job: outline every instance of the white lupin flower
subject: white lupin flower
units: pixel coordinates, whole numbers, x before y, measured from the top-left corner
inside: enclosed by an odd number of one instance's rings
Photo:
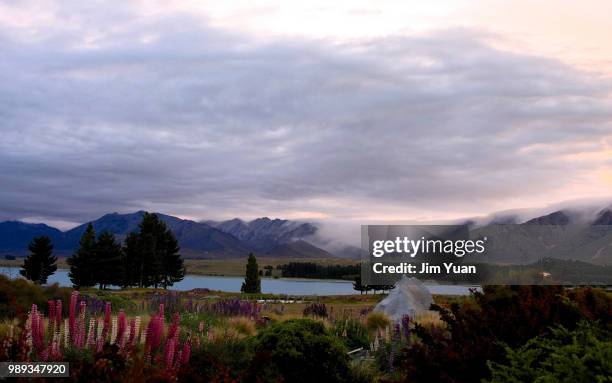
[[[118,317],[114,316],[112,318],[111,335],[110,344],[115,344],[116,341],[118,328],[117,327],[117,318]]]
[[[134,339],[138,339],[139,333],[140,335],[141,318],[140,316],[136,316],[135,319],[135,330]]]
[[[64,321],[64,347],[67,349],[69,346],[69,321],[70,320],[66,319]]]

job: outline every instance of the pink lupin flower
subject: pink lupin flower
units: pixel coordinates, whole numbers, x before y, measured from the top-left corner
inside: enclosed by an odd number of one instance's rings
[[[175,338],[172,338],[167,341],[166,346],[165,354],[166,362],[166,367],[168,370],[172,369],[174,357],[176,349],[176,345],[177,343]]]
[[[184,342],[182,351],[181,364],[184,365],[188,365],[190,357],[191,351],[191,341],[192,340],[188,339]]]
[[[204,327],[205,325],[203,321],[200,321],[198,327],[198,331],[201,333],[203,333],[205,327]]]
[[[129,346],[130,348],[133,344],[136,336],[136,320],[137,319],[133,318],[130,320],[129,327],[129,337],[127,341],[128,348]]]
[[[111,321],[111,303],[106,301],[105,306],[105,312],[104,321],[101,338],[103,343],[106,340],[108,333],[110,329]]]
[[[40,312],[36,315],[38,315],[38,342],[41,349],[44,349],[44,336],[45,332],[44,325],[44,318],[43,316]]]
[[[78,297],[78,293],[77,291],[73,291],[70,298],[69,313],[69,332],[70,338],[73,343],[75,339],[76,325],[76,306]]]
[[[121,309],[118,315],[118,323],[117,336],[116,343],[121,345],[125,332],[127,325],[126,317],[123,309]]]
[[[55,321],[57,324],[58,331],[59,333],[59,329],[61,322],[62,324],[62,301],[58,299],[56,302],[55,309],[56,316]]]
[[[32,304],[32,305],[29,317],[30,331],[32,342],[33,347],[37,353],[41,353],[44,348],[43,342],[44,330],[44,326],[43,317],[39,314],[38,309],[36,304]]]
[[[78,320],[75,326],[76,332],[74,341],[74,345],[79,348],[83,348],[85,341],[85,318],[86,304],[83,300],[80,303]]]
[[[48,303],[48,308],[49,326],[52,327],[53,325],[56,317],[55,310],[55,301],[51,300],[49,300]]]
[[[94,345],[94,341],[95,325],[96,321],[95,318],[90,318],[90,320],[86,344],[87,347],[91,347]]]
[[[173,314],[173,317],[172,322],[169,328],[167,336],[169,338],[173,338],[178,335],[180,319],[180,316],[178,312]]]

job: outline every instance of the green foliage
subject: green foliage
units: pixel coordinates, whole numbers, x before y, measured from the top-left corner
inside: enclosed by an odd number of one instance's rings
[[[124,285],[146,287],[150,286],[166,288],[183,279],[185,275],[185,269],[177,241],[173,234],[159,218],[156,214],[145,213],[142,221],[139,226],[139,232],[129,235],[126,239],[124,250],[126,267],[129,271],[126,275]]]
[[[355,319],[338,320],[334,326],[334,332],[343,342],[349,350],[353,350],[362,347],[365,349],[369,348],[370,340],[367,327],[360,321]]]
[[[587,322],[582,322],[574,331],[570,331],[563,327],[556,327],[549,336],[537,337],[529,341],[524,345],[515,349],[506,346],[506,361],[502,363],[489,362],[492,378],[487,381],[491,383],[530,382],[546,383],[563,382],[571,383],[612,382],[612,333]]]
[[[390,319],[385,313],[381,312],[371,312],[368,316],[366,320],[366,324],[369,331],[373,332],[379,329],[383,329],[390,325],[391,323]]]
[[[594,312],[600,314],[605,326],[610,324],[610,313],[604,314],[612,300],[612,296],[607,293],[584,294],[577,289],[569,291],[560,286],[485,286],[482,293],[474,293],[472,297],[451,304],[449,309],[436,307],[446,325],[442,328],[434,326],[425,327],[416,325],[414,332],[421,341],[412,343],[397,357],[406,381],[415,382],[446,381],[459,382],[468,382],[479,381],[490,377],[486,361],[499,362],[503,361],[506,353],[503,344],[513,348],[519,347],[532,338],[547,334],[551,327],[562,325],[570,330],[575,328],[579,320],[591,318]]]
[[[95,273],[96,253],[96,234],[91,222],[87,227],[79,242],[79,247],[72,257],[68,258],[67,262],[70,266],[69,277],[74,286],[78,288],[94,286],[96,283]]]
[[[323,265],[312,262],[291,262],[281,266],[282,274],[283,277],[311,278],[326,279],[348,279],[360,273],[360,265]]]
[[[121,285],[123,280],[123,258],[121,246],[115,239],[114,235],[106,230],[105,232],[101,233],[96,244],[95,254],[96,254],[94,275],[97,283],[99,283],[101,288],[104,288],[109,285]]]
[[[185,268],[180,253],[178,242],[172,233],[160,219],[154,214],[145,213],[138,232],[129,234],[126,238],[124,248],[119,244],[111,232],[103,232],[96,240],[96,234],[92,225],[88,226],[81,239],[79,248],[72,257],[67,260],[70,267],[70,277],[75,287],[88,287],[99,283],[101,288],[111,285],[121,286],[156,287],[161,286],[166,288],[183,279],[185,275]]]
[[[26,278],[38,284],[45,284],[49,276],[53,274],[57,269],[56,263],[58,259],[52,255],[53,250],[53,246],[49,237],[45,236],[34,237],[28,247],[30,254],[24,261],[20,274]]]
[[[253,358],[253,353],[247,341],[231,337],[226,337],[221,341],[208,342],[202,343],[201,347],[193,349],[189,365],[179,376],[179,381],[192,382],[220,382],[243,381],[249,381],[245,375],[250,372],[247,370]],[[258,381],[263,381],[259,372]],[[261,369],[264,366],[255,366]]]
[[[264,363],[270,369],[270,373],[287,382],[342,382],[347,381],[349,375],[348,358],[345,347],[339,342],[337,338],[329,334],[321,322],[308,319],[296,319],[274,324],[261,331],[254,339],[253,349],[259,358],[260,363]]]
[[[18,279],[12,280],[0,274],[0,319],[23,318],[32,305],[35,304],[42,309],[46,308],[48,300],[53,299],[53,300],[60,299],[68,302],[71,290],[67,288],[62,288],[55,284],[43,287],[29,282],[23,279]]]
[[[257,261],[255,256],[251,253],[248,258],[246,269],[245,281],[243,283],[240,290],[244,293],[261,293],[261,280],[259,274],[258,266]]]

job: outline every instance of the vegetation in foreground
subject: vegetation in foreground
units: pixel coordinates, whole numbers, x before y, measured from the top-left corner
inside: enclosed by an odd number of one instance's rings
[[[608,292],[592,288],[566,289],[548,286],[488,287],[465,298],[436,298],[435,311],[423,317],[404,317],[400,323],[391,323],[385,315],[370,311],[380,296],[328,297],[317,301],[289,299],[255,294],[229,294],[201,291],[183,293],[142,289],[118,291],[83,290],[78,293],[56,286],[40,287],[23,280],[0,279],[0,335],[3,339],[0,360],[63,360],[71,362],[71,381],[180,381],[211,382],[435,382],[610,381],[610,351],[612,347],[612,298]],[[348,350],[365,349],[348,355]]]

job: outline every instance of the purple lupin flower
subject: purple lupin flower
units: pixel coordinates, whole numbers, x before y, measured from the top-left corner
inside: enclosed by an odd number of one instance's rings
[[[403,333],[404,338],[407,343],[409,342],[410,338],[410,318],[408,314],[402,316],[401,322]]]

